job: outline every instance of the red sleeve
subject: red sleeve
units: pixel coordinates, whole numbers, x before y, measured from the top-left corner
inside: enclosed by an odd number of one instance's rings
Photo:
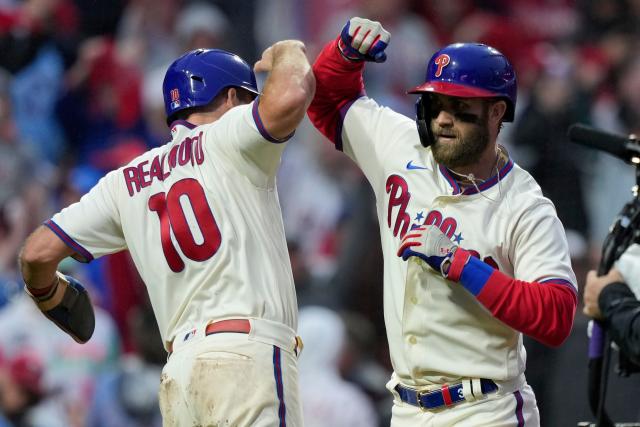
[[[568,284],[529,282],[514,279],[496,270],[486,285],[478,295],[478,299],[494,316],[513,328],[549,346],[557,347],[563,343],[571,332],[577,304],[577,297],[573,289]]]
[[[365,95],[364,84],[362,74],[364,67],[364,62],[356,62],[345,59],[337,49],[337,39],[327,44],[314,62],[313,69],[316,80],[316,87],[315,96],[308,110],[308,116],[315,127],[324,135],[335,144],[337,149],[342,149],[341,133],[344,115],[353,102],[360,97]]]
[[[563,343],[571,332],[577,304],[577,296],[572,284],[562,279],[554,279],[542,282],[528,282],[514,279],[474,257],[464,250],[458,250],[453,258],[448,278],[453,281],[457,281],[471,293],[498,319],[509,326],[547,345],[556,347]]]

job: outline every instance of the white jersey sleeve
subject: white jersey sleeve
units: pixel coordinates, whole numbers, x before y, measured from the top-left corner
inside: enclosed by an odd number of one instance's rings
[[[274,139],[265,129],[258,112],[259,97],[254,103],[233,108],[229,111],[218,121],[209,126],[205,136],[205,150],[213,154],[217,152],[227,157],[227,159],[234,168],[245,173],[248,179],[256,186],[262,188],[273,188],[275,184],[275,177],[286,142],[293,134],[283,139]]]
[[[346,114],[342,132],[343,151],[358,164],[371,183],[373,188],[378,188],[381,181],[385,179],[385,165],[389,159],[395,156],[398,149],[398,144],[408,144],[408,141],[415,141],[417,135],[415,121],[386,107],[381,106],[372,99],[362,96],[351,105]]]
[[[577,291],[576,278],[571,266],[567,241],[562,224],[558,218],[552,203],[545,198],[544,201],[525,210],[516,224],[513,242],[510,247],[510,257],[513,261],[514,277],[521,280],[533,282],[560,281],[569,285]]]
[[[95,258],[120,251],[127,247],[121,225],[120,213],[113,193],[118,181],[117,171],[112,171],[104,177],[86,194],[81,198],[79,202],[66,207],[45,224],[72,248],[77,252],[73,257],[82,262],[88,262]]]

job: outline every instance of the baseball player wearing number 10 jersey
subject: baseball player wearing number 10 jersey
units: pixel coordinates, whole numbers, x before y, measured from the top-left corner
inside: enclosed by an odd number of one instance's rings
[[[362,75],[365,61],[384,62],[390,35],[378,22],[352,17],[338,38],[325,46],[313,65],[317,86],[316,95],[307,113],[315,126],[360,166],[375,192],[384,259],[384,314],[394,373],[387,386],[394,397],[391,426],[537,426],[540,422],[534,394],[524,377],[526,354],[521,334],[528,335],[548,345],[557,346],[569,335],[577,303],[576,279],[570,265],[566,235],[552,205],[529,174],[516,165],[496,139],[503,121],[513,121],[516,98],[515,70],[501,53],[487,45],[467,43],[450,45],[433,54],[427,65],[426,82],[409,92],[419,94],[416,122],[381,105],[366,96]]]
[[[110,172],[78,202],[57,213],[29,238],[20,256],[27,290],[42,310],[80,343],[89,339],[93,330],[91,305],[82,286],[74,279],[55,272],[59,261],[69,255],[86,262],[100,256],[128,249],[146,285],[169,357],[161,375],[160,404],[165,426],[223,425],[242,426],[301,426],[301,410],[298,394],[297,359],[300,343],[296,336],[297,320],[296,298],[274,178],[287,139],[293,134],[314,95],[315,81],[301,41],[278,42],[264,51],[254,70],[268,72],[263,92],[259,95],[253,70],[238,56],[222,50],[196,50],[181,56],[168,68],[163,86],[167,115],[173,139],[170,143],[147,152],[120,169]]]

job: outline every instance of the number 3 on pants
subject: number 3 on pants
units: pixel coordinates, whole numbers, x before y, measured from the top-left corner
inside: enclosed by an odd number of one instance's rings
[[[157,212],[160,223],[162,249],[168,264],[172,271],[179,272],[183,270],[185,265],[171,239],[171,230],[184,256],[195,261],[204,261],[212,257],[218,251],[221,241],[221,234],[206,198],[204,190],[198,181],[191,178],[186,178],[174,183],[167,193],[163,192],[152,195],[148,201],[149,210]],[[188,202],[193,213],[202,237],[202,243],[197,243],[191,231],[182,203]]]

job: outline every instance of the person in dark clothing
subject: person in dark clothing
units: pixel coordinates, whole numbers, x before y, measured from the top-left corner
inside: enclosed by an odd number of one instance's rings
[[[584,294],[584,312],[587,316],[603,321],[606,329],[623,354],[624,354],[636,364],[640,364],[640,302],[618,269],[612,268],[608,274],[598,277],[596,271],[590,271],[587,276]]]

